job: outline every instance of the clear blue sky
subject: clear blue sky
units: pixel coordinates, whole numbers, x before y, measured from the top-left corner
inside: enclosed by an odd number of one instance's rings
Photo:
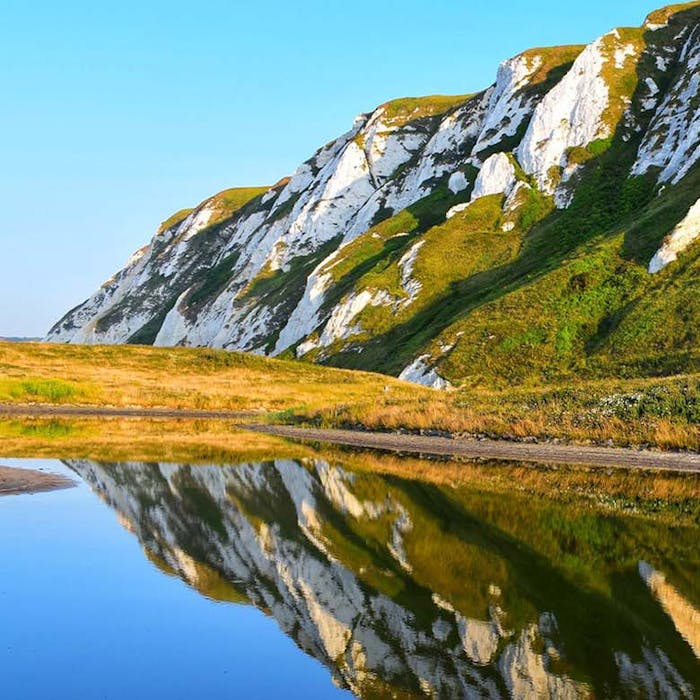
[[[199,0],[46,1],[0,0],[0,159],[0,300],[0,335],[43,335],[58,317],[85,298],[124,263],[132,251],[146,243],[159,222],[175,211],[230,186],[268,184],[289,173],[319,146],[348,129],[354,116],[394,97],[436,93],[461,94],[489,86],[501,60],[533,46],[588,42],[616,25],[639,25],[647,12],[664,3],[632,0],[480,2],[468,0],[337,1],[331,0]]]

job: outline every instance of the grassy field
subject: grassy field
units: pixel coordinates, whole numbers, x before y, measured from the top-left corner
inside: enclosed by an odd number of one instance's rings
[[[415,386],[381,375],[332,369],[316,365],[206,349],[168,349],[132,346],[75,346],[0,343],[0,403],[198,409],[255,411],[268,421],[305,423],[327,427],[365,427],[382,430],[430,430],[520,439],[533,437],[544,440],[559,439],[582,443],[653,446],[665,449],[700,449],[700,375],[685,375],[658,379],[602,380],[529,388],[489,391],[474,387],[445,393]]]
[[[136,346],[92,346],[0,343],[0,403],[72,404],[94,406],[125,406],[310,413],[367,401],[380,401],[386,393],[403,400],[430,393],[394,379],[374,374],[330,369],[309,364],[271,360],[252,355],[205,349],[159,348]]]

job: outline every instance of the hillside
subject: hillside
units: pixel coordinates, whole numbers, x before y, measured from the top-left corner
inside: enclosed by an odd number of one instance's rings
[[[71,343],[185,345],[239,350],[383,372],[435,387],[493,385],[613,376],[640,377],[698,371],[700,224],[700,2],[654,11],[641,27],[615,29],[589,45],[532,49],[501,64],[495,84],[474,96],[409,98],[389,102],[356,119],[350,131],[322,148],[287,178],[271,188],[228,190],[166,220],[148,245],[84,303],[64,316],[49,332],[49,341]]]

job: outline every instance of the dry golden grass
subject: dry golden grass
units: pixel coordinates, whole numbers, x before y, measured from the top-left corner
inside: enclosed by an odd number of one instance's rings
[[[603,380],[563,386],[524,388],[496,391],[465,388],[448,394],[408,384],[383,375],[338,370],[305,363],[275,360],[249,355],[207,349],[159,348],[132,346],[72,346],[0,343],[0,403],[26,404],[31,403],[98,406],[256,411],[271,421],[301,421],[329,427],[361,426],[381,430],[437,430],[451,433],[513,438],[561,439],[578,443],[654,446],[663,449],[700,450],[700,427],[692,412],[700,403],[700,381],[697,376],[642,380]],[[607,408],[606,398],[641,394],[651,395],[654,412],[628,416]]]
[[[87,418],[65,419],[39,417],[41,418],[0,419],[1,457],[13,457],[74,459],[92,459],[100,461],[143,461],[205,463],[234,463],[265,460],[275,458],[303,458],[311,452],[308,448],[282,439],[243,430],[230,421],[193,421],[158,419]]]
[[[607,396],[638,395],[643,392],[662,394],[665,387],[684,381],[680,378],[647,380],[611,380],[583,383],[579,385],[508,391],[463,390],[447,393],[432,392],[407,400],[389,395],[382,395],[379,401],[366,401],[319,411],[313,417],[314,423],[329,427],[358,425],[377,430],[391,430],[404,429],[418,431],[438,430],[453,434],[485,435],[496,438],[518,438],[533,437],[543,440],[558,439],[580,444],[613,444],[619,446],[649,446],[661,449],[700,451],[700,424],[680,412],[666,416],[649,413],[639,416],[622,417],[606,409]],[[698,400],[697,394],[687,393],[689,404]],[[688,382],[698,384],[698,377],[689,377]]]
[[[484,463],[453,460],[429,460],[380,454],[375,452],[342,450],[335,448],[333,457],[354,470],[393,475],[401,478],[457,487],[467,485],[502,492],[517,490],[544,496],[555,496],[560,499],[603,494],[607,500],[624,497],[630,499],[676,501],[687,499],[698,501],[700,497],[700,475],[676,474],[669,472],[642,472],[638,470],[610,469],[599,467],[584,467],[536,466],[494,462]]]
[[[324,452],[325,459],[334,460],[357,473],[362,471],[451,488],[460,491],[497,494],[505,498],[517,492],[528,497],[567,503],[581,508],[636,514],[679,525],[690,525],[700,523],[700,475],[694,475],[587,467],[536,466],[494,462],[483,463],[453,460],[426,460],[382,454],[375,452],[335,448]]]
[[[209,409],[272,411],[313,411],[368,399],[378,399],[388,392],[397,397],[408,398],[428,392],[377,374],[336,370],[313,365],[208,349],[158,348],[135,346],[86,346],[0,343],[0,403],[33,403]]]

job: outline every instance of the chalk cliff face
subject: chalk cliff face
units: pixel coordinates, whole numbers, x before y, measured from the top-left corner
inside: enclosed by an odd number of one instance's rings
[[[611,368],[620,360],[610,348],[641,354],[651,366],[661,355],[688,358],[693,345],[682,328],[657,342],[646,319],[634,316],[635,306],[669,304],[668,279],[686,284],[697,275],[697,204],[700,186],[700,7],[693,3],[653,12],[641,28],[612,30],[588,46],[533,49],[501,64],[495,84],[474,96],[401,98],[358,117],[348,132],[319,150],[287,179],[270,188],[226,191],[166,222],[150,242],[92,297],[62,318],[47,335],[55,342],[210,346],[276,355],[284,353],[314,361],[384,371],[440,387],[495,373],[516,380],[544,371],[530,355],[542,356],[550,375],[584,363]],[[698,306],[683,304],[689,322],[700,322]],[[600,270],[582,283],[580,267]],[[508,313],[517,317],[513,325],[501,322]],[[554,297],[570,303],[546,303]]]
[[[609,524],[592,533],[589,515],[579,531],[576,517],[548,513],[549,506],[534,506],[531,498],[514,496],[502,518],[483,492],[472,498],[457,491],[359,472],[319,458],[302,461],[281,460],[226,466],[195,466],[163,464],[101,464],[79,460],[68,463],[119,516],[123,525],[138,537],[147,556],[165,572],[177,575],[205,595],[219,600],[250,603],[269,613],[300,648],[326,664],[337,683],[361,697],[574,698],[609,696],[691,698],[697,689],[693,685],[696,608],[647,563],[634,560],[640,549],[663,564],[669,539],[654,523],[616,546],[621,561],[605,563]],[[691,545],[686,533],[673,534],[681,552]],[[627,595],[636,602],[632,610],[624,602]],[[508,523],[520,523],[515,529],[502,529]]]

